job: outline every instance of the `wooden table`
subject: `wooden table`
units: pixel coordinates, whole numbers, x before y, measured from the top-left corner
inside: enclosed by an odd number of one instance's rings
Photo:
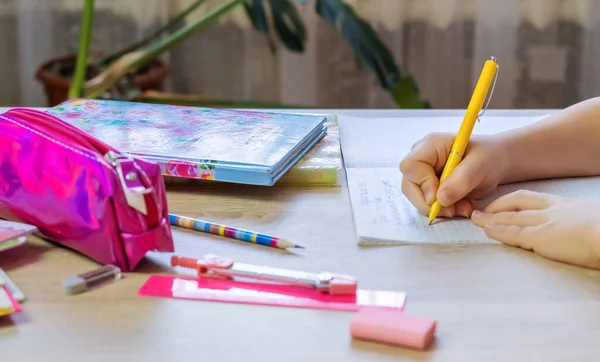
[[[396,361],[407,360],[430,361],[597,361],[600,354],[600,273],[548,261],[528,252],[501,246],[417,246],[359,247],[355,241],[349,200],[345,186],[336,188],[249,187],[217,184],[194,189],[180,186],[169,188],[169,205],[172,212],[217,220],[290,238],[308,248],[294,255],[178,229],[174,233],[177,253],[188,255],[213,253],[230,256],[244,262],[315,271],[330,270],[355,275],[363,288],[400,290],[408,293],[407,313],[435,317],[439,322],[436,343],[429,352],[420,352],[351,340],[348,329],[353,313],[199,302],[138,297],[137,290],[151,273],[169,273],[168,255],[150,254],[137,271],[124,279],[90,293],[70,297],[62,296],[61,283],[63,278],[95,268],[96,264],[70,251],[36,240],[20,248],[0,254],[0,266],[8,272],[28,297],[23,312],[0,321],[0,361],[170,361],[338,361]]]

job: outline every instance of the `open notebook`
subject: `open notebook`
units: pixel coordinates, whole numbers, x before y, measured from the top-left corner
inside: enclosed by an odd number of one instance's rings
[[[436,221],[433,225],[429,225],[426,217],[420,214],[404,196],[401,190],[401,182],[402,176],[399,170],[400,161],[407,154],[414,143],[433,130],[456,133],[462,121],[461,117],[450,117],[436,118],[431,117],[404,119],[394,118],[358,118],[339,116],[341,145],[345,164],[356,234],[359,244],[457,243],[496,243],[485,235],[481,229],[473,225],[470,220],[455,218]],[[571,197],[590,198],[600,196],[600,177],[539,181],[500,186],[497,192],[479,203],[483,207],[501,195],[520,189],[526,189]],[[516,118],[512,117],[482,117],[482,121],[476,124],[474,134],[491,134],[518,127],[540,120],[545,117]]]
[[[47,112],[58,117],[123,152],[159,164],[164,175],[185,178],[269,186],[274,184],[308,152],[327,132],[327,115],[304,115],[300,114],[205,108],[131,102],[87,99],[73,99],[51,108]]]

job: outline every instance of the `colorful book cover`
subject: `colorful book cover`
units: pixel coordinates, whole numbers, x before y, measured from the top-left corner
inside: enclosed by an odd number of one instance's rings
[[[271,186],[276,182],[327,133],[326,116],[207,108],[118,101],[83,99],[73,99],[51,108],[47,112],[73,125],[124,153],[158,163],[166,176]]]
[[[327,115],[327,134],[290,169],[277,183],[278,185],[295,186],[340,186],[343,175],[343,165],[337,118],[335,115]],[[168,176],[164,178],[167,185],[192,185],[201,184],[202,181],[195,179],[188,179]]]

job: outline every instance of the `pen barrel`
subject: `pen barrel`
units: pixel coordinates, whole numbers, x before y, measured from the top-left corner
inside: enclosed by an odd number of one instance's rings
[[[466,111],[464,119],[461,125],[453,145],[453,150],[461,154],[464,154],[475,124],[480,114],[481,110],[497,72],[497,63],[488,59],[484,65],[481,73]]]
[[[315,288],[318,283],[318,275],[302,271],[282,269],[263,266],[235,263],[231,269],[223,270],[214,270],[216,273],[235,277],[239,277],[262,280],[282,283],[305,287]]]
[[[482,107],[487,96],[492,83],[496,75],[498,67],[494,61],[490,60],[486,61],[482,70],[479,78],[474,90],[473,95],[471,99],[469,104],[468,109],[472,109],[478,112]]]
[[[462,155],[455,153],[457,152],[451,152],[447,160],[441,176],[440,178],[440,182],[443,182],[453,171],[460,163],[462,159]]]
[[[440,178],[440,184],[450,175],[463,159],[467,147],[474,127],[481,114],[480,113],[491,86],[497,74],[498,66],[493,57],[485,62],[469,103],[462,123],[453,143],[452,147]],[[434,220],[441,209],[441,205],[437,201],[430,207],[429,224]]]

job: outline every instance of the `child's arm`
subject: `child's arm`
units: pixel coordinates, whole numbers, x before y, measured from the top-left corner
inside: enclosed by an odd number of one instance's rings
[[[587,100],[560,111],[537,123],[500,134],[507,146],[506,150],[510,163],[508,175],[503,183],[518,181],[559,177],[600,175],[600,97]]]

